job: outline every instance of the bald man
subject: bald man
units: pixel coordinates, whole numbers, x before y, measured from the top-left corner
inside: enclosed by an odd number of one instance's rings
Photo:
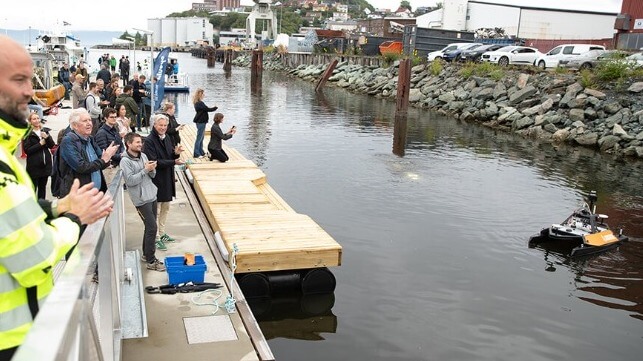
[[[36,199],[30,179],[23,167],[13,155],[28,129],[27,119],[29,101],[34,93],[32,87],[33,65],[31,57],[21,45],[7,37],[0,35],[0,117],[0,360],[9,360],[25,338],[42,303],[53,287],[53,267],[78,241],[82,225],[93,223],[111,212],[113,202],[110,197],[95,189],[91,184],[81,187],[76,180],[69,195],[54,202]]]

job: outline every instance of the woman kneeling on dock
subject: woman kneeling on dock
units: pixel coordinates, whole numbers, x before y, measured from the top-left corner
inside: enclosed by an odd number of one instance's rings
[[[232,126],[228,132],[224,134],[221,129],[219,124],[223,122],[224,115],[221,113],[215,113],[214,118],[214,123],[211,129],[211,137],[208,146],[208,150],[210,154],[210,160],[216,159],[221,162],[225,162],[230,159],[222,148],[222,140],[226,140],[231,138],[236,132],[236,127]]]

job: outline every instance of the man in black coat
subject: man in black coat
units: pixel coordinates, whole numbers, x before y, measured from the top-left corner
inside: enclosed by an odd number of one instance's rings
[[[100,65],[101,69],[97,74],[96,77],[97,81],[98,79],[102,79],[104,83],[105,84],[109,84],[111,80],[111,73],[108,69],[109,64],[104,63]]]
[[[165,242],[171,242],[175,240],[165,233],[165,224],[169,210],[170,202],[176,195],[175,177],[174,166],[184,164],[179,158],[183,149],[181,145],[174,146],[169,136],[166,134],[169,122],[167,117],[162,114],[155,114],[151,119],[154,124],[149,136],[145,140],[142,151],[150,161],[157,161],[156,175],[153,179],[153,183],[158,187],[157,198],[159,211],[158,222],[158,241],[164,245]]]

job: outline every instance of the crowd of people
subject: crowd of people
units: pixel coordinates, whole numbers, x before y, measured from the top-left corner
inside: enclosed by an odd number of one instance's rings
[[[3,70],[0,75],[0,300],[0,359],[10,359],[27,335],[42,303],[53,289],[53,273],[55,264],[76,245],[84,226],[93,223],[111,212],[113,204],[111,197],[98,189],[90,182],[81,186],[78,180],[73,181],[68,192],[54,201],[49,201],[36,195],[31,177],[14,155],[24,137],[32,132],[28,119],[30,115],[28,105],[34,93],[31,82],[33,75],[33,61],[22,45],[0,34],[0,66]],[[50,136],[41,128],[35,131],[35,157],[46,154],[42,148],[51,144]],[[34,117],[29,122],[36,122]]]
[[[141,260],[149,271],[165,271],[165,265],[156,256],[156,250],[167,250],[167,243],[176,240],[165,231],[171,203],[176,196],[175,166],[184,164],[179,155],[183,152],[180,131],[183,127],[176,119],[176,105],[166,101],[155,115],[144,101],[149,84],[144,75],[134,74],[130,82],[128,72],[115,72],[114,58],[105,53],[95,81],[89,81],[87,71],[82,61],[74,72],[64,63],[58,78],[70,93],[73,109],[69,116],[69,126],[58,131],[57,140],[50,134],[51,130],[43,125],[42,114],[32,107],[34,92],[32,87],[33,65],[31,57],[20,44],[0,34],[0,67],[4,70],[0,74],[0,298],[0,359],[9,359],[24,339],[38,311],[38,306],[51,290],[53,283],[52,268],[59,260],[73,250],[86,226],[108,215],[112,210],[113,202],[106,189],[118,170],[122,171],[124,185],[144,225]],[[215,112],[206,154],[203,149],[204,132],[211,113],[219,109],[204,104],[204,89],[196,89],[193,99],[198,134],[194,148],[194,157],[226,162],[228,157],[222,148],[222,141],[231,138],[236,131],[234,125],[225,134],[221,129],[224,115]],[[26,168],[19,163],[14,153],[21,147],[26,159]],[[149,123],[153,126],[145,138],[139,132]],[[51,200],[47,200],[47,189],[50,178]]]

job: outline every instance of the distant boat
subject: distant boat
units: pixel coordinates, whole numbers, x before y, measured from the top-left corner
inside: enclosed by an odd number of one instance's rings
[[[46,54],[48,58],[54,62],[53,67],[58,69],[62,64],[66,62],[71,65],[77,63],[84,58],[85,50],[81,45],[80,40],[76,38],[58,25],[57,29],[40,32],[36,39],[37,41],[36,45],[31,47],[29,50],[33,58],[41,54]]]
[[[36,39],[36,44],[28,46],[27,48],[34,62],[36,69],[42,69],[42,73],[36,72],[38,80],[36,85],[43,89],[50,89],[55,86],[53,80],[59,70],[65,62],[70,65],[75,64],[84,59],[85,49],[80,45],[80,40],[74,37],[63,29],[59,24],[55,30],[40,31]],[[65,21],[63,26],[69,25]]]
[[[189,92],[189,88],[188,75],[184,73],[179,73],[177,74],[173,74],[168,77],[164,84],[164,90],[167,94],[167,92],[178,92],[176,93],[185,92]]]

